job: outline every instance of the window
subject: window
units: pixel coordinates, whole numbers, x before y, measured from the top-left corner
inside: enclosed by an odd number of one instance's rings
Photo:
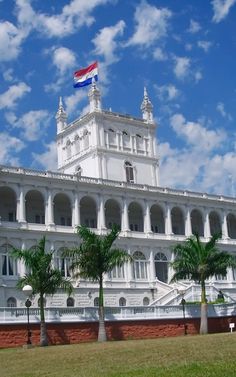
[[[1,275],[4,276],[16,276],[17,274],[17,261],[11,257],[10,253],[11,253],[12,246],[8,245],[10,244],[5,244],[0,247],[0,267]]]
[[[122,266],[115,266],[114,268],[109,274],[110,279],[124,279],[124,265]]]
[[[70,140],[67,140],[66,144],[67,158],[67,159],[71,158],[71,144]]]
[[[71,277],[70,267],[71,265],[71,260],[70,258],[66,258],[62,256],[63,252],[64,252],[65,248],[62,248],[58,250],[56,257],[56,268],[60,270],[63,277]]]
[[[94,300],[94,306],[98,307],[99,305],[99,297],[95,297]]]
[[[134,262],[133,263],[133,268],[134,278],[137,280],[143,280],[147,279],[147,261],[143,253],[139,251],[136,251],[133,255]]]
[[[119,300],[119,306],[126,306],[126,299],[123,297],[122,296]]]
[[[126,180],[129,183],[134,183],[134,169],[131,163],[126,161],[125,164]]]
[[[67,307],[74,307],[74,303],[75,303],[73,298],[72,297],[68,297],[67,300]]]
[[[11,308],[16,307],[17,307],[17,302],[15,298],[13,297],[11,297],[7,299],[7,307],[13,307]]]
[[[144,297],[143,300],[143,306],[148,306],[150,303],[150,301],[148,297]]]
[[[168,279],[168,262],[167,258],[164,253],[160,252],[158,252],[155,256],[155,267],[156,275],[157,279],[163,282],[167,283]]]
[[[89,146],[89,135],[88,130],[85,130],[83,134],[84,142],[84,149],[87,149]]]

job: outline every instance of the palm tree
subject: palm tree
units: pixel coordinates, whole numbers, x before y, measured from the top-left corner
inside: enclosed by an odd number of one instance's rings
[[[217,247],[216,244],[221,235],[217,234],[213,235],[207,243],[201,243],[198,233],[186,239],[183,244],[179,244],[174,247],[175,259],[172,265],[175,271],[171,281],[175,281],[183,279],[188,279],[199,282],[201,286],[201,311],[200,334],[205,334],[208,332],[207,313],[207,304],[205,282],[211,277],[218,274],[225,276],[227,273],[227,267],[234,265],[234,259],[230,254],[224,251],[220,251]]]
[[[131,258],[126,251],[118,248],[112,248],[113,243],[117,238],[119,234],[119,230],[117,226],[113,226],[110,232],[104,236],[98,235],[93,232],[84,226],[79,226],[77,229],[77,233],[82,240],[81,245],[77,248],[71,249],[66,251],[66,256],[72,257],[72,264],[71,269],[74,271],[79,271],[74,275],[87,279],[98,282],[99,286],[99,322],[98,341],[107,341],[104,319],[104,308],[103,285],[103,280],[104,274],[110,272],[116,266],[121,266]]]
[[[46,240],[44,236],[33,249],[25,250],[14,248],[12,252],[13,257],[19,260],[23,260],[27,270],[29,271],[22,277],[20,277],[17,283],[17,288],[22,289],[26,284],[32,286],[33,294],[39,294],[40,320],[40,346],[47,346],[48,342],[46,328],[44,308],[44,294],[49,294],[54,295],[58,288],[61,288],[68,292],[69,296],[73,289],[71,282],[63,277],[60,270],[53,268],[52,264],[53,260],[53,251],[46,252],[45,248]]]

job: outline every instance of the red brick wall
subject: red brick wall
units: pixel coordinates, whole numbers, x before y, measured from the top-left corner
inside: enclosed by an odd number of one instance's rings
[[[182,319],[164,319],[161,320],[120,321],[107,322],[106,325],[108,340],[138,339],[174,336],[179,336],[184,334],[184,324]],[[77,323],[53,323],[47,324],[48,339],[50,344],[69,344],[83,342],[94,341],[97,339],[98,325],[96,322],[87,322],[83,323],[79,322]],[[20,346],[26,344],[27,338],[26,324],[0,324],[0,348]],[[229,322],[236,322],[236,317],[221,317],[219,318],[210,318],[208,324],[210,333],[225,332],[229,331]],[[199,319],[186,319],[187,334],[197,334],[199,331]],[[40,331],[39,324],[31,324],[32,338],[32,344],[39,345]]]

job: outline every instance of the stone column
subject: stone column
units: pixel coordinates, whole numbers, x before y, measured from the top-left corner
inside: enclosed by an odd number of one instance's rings
[[[192,233],[191,219],[190,215],[190,211],[189,207],[186,206],[185,211],[185,236],[189,237]]]
[[[128,231],[130,230],[129,226],[128,209],[126,198],[123,198],[123,202],[122,215],[121,224],[122,222],[122,231]]]
[[[155,265],[154,258],[154,254],[152,250],[151,249],[150,256],[150,282],[151,282],[155,281],[156,277]]]
[[[25,223],[26,221],[26,215],[25,200],[24,189],[21,185],[19,195],[17,199],[18,215],[18,219],[17,217],[18,222]]]
[[[227,216],[225,212],[226,211],[222,211],[222,217],[221,215],[222,219],[222,238],[225,239],[229,238],[228,231],[227,220]]]
[[[145,227],[144,231],[147,233],[151,233],[152,232],[151,227],[150,209],[150,206],[147,200],[145,200]]]
[[[204,215],[204,236],[205,238],[209,238],[211,236],[210,229],[209,215],[209,211],[206,209],[205,208]]]
[[[168,203],[166,203],[165,208],[165,233],[166,235],[170,235],[172,234],[172,230],[171,215],[170,207]]]
[[[54,204],[52,198],[52,194],[51,190],[48,190],[47,193],[46,211],[47,215],[47,225],[55,225],[54,222]]]
[[[98,226],[100,230],[106,229],[105,220],[105,212],[104,203],[104,199],[102,195],[99,195],[99,200],[98,217],[99,221],[98,222],[99,225]]]
[[[77,192],[75,192],[74,195],[73,207],[72,226],[77,227],[75,226],[81,225],[80,222],[80,211],[79,198]]]

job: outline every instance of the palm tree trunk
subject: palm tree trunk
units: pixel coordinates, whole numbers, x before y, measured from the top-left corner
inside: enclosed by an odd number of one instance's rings
[[[104,309],[103,290],[103,278],[104,277],[100,276],[99,283],[99,325],[98,336],[98,340],[99,342],[103,342],[107,341],[106,331],[105,327],[104,316]]]
[[[208,308],[206,297],[205,280],[202,280],[201,283],[201,312],[200,329],[200,334],[207,334],[208,332],[208,323],[207,306]]]
[[[46,346],[48,346],[47,332],[46,329],[45,315],[44,310],[44,299],[42,294],[40,294],[40,299],[39,297],[40,303],[40,345],[41,347]]]

